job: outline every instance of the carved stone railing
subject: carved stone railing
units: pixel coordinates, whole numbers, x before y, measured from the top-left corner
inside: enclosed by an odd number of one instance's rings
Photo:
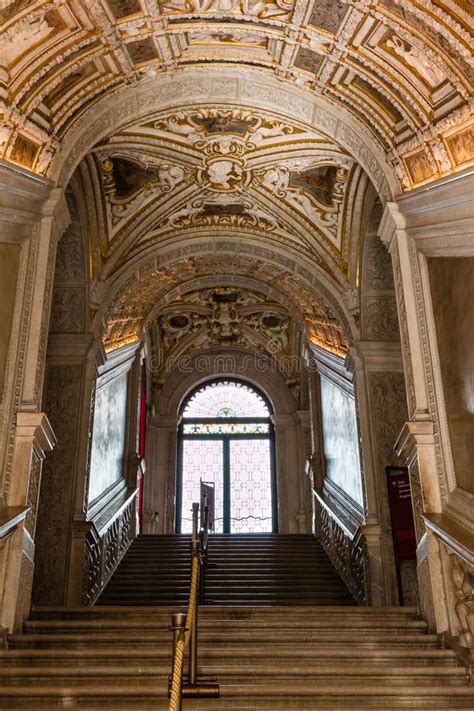
[[[365,537],[361,530],[360,524],[354,522],[345,510],[331,497],[323,490],[314,490],[316,517],[316,533],[322,545],[332,562],[356,600],[361,604],[370,604],[369,559]]]
[[[124,555],[136,534],[136,514],[137,490],[125,492],[92,521],[86,524],[84,547],[84,571],[82,585],[81,603],[85,605],[92,605],[97,599]]]
[[[445,558],[448,562],[448,602],[455,611],[457,623],[451,631],[451,642],[463,650],[472,660],[474,653],[474,534],[468,531],[441,514],[424,514],[423,518],[428,531],[435,536],[442,549],[447,554]]]

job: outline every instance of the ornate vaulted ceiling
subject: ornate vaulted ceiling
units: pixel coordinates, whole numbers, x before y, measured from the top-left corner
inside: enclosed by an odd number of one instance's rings
[[[3,67],[0,79],[3,121],[0,137],[2,156],[47,175],[52,158],[86,109],[102,102],[124,85],[132,85],[194,65],[250,65],[326,99],[365,126],[386,154],[404,190],[466,166],[472,159],[472,128],[469,123],[472,59],[469,34],[472,23],[472,4],[467,0],[265,0],[72,0],[25,2],[4,0],[0,8],[3,35],[0,60]]]
[[[169,304],[170,294],[182,304],[199,289],[241,289],[270,298],[311,341],[343,356],[358,326],[360,296],[358,290],[362,239],[377,192],[382,203],[398,194],[472,165],[474,144],[470,105],[472,57],[470,51],[471,2],[460,0],[103,0],[5,1],[0,4],[2,39],[0,50],[0,156],[45,176],[63,187],[71,180],[87,250],[90,318],[108,350],[138,339],[146,328],[164,328],[161,317],[192,316]],[[208,301],[202,337],[206,342],[215,305]],[[261,325],[242,336],[243,341],[260,334]],[[187,343],[186,328],[175,342]]]
[[[367,179],[352,157],[323,135],[274,117],[240,109],[201,108],[155,116],[143,124],[127,128],[98,145],[81,168],[84,187],[88,184],[92,200],[88,201],[90,224],[98,224],[102,236],[96,256],[95,269],[104,279],[139,255],[177,239],[180,234],[219,233],[228,230],[270,235],[273,243],[290,244],[301,254],[315,261],[333,278],[342,282],[347,276],[354,250],[350,225],[352,204],[355,196],[367,190]]]
[[[214,348],[230,350],[234,348],[245,349],[253,354],[254,360],[260,355],[264,364],[271,362],[284,376],[288,384],[298,387],[300,379],[300,356],[302,345],[302,327],[274,294],[261,292],[253,288],[234,285],[230,286],[209,287],[183,292],[161,307],[159,316],[154,320],[149,332],[149,348],[152,355],[154,385],[158,389],[165,380],[168,373],[185,364],[182,360],[191,358],[194,353]]]

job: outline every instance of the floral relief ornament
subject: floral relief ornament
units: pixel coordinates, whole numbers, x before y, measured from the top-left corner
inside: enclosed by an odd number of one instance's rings
[[[264,19],[269,18],[275,18],[288,17],[295,5],[295,0],[166,0],[161,3],[162,11],[170,13],[195,14],[205,13],[228,14],[235,14],[252,16]]]

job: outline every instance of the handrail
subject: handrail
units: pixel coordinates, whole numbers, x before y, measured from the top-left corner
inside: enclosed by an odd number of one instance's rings
[[[474,567],[474,534],[463,528],[458,524],[442,514],[428,513],[424,513],[423,518],[426,526],[450,549],[455,553],[469,565]]]
[[[204,578],[204,569],[207,556],[209,525],[209,512],[207,504],[207,498],[204,497],[204,527],[198,532],[199,503],[193,503],[193,519],[191,549],[191,570],[189,598],[186,615],[182,613],[177,613],[172,616],[173,648],[172,672],[170,677],[169,702],[169,711],[182,711],[182,697],[219,697],[219,686],[213,677],[198,677],[197,670],[198,648],[198,611],[199,599],[203,594],[203,588],[201,584]],[[189,670],[186,684],[184,684],[184,663],[185,651],[189,645]]]
[[[19,523],[25,519],[30,509],[30,506],[17,506],[15,507],[0,507],[0,540],[7,538],[14,530]]]

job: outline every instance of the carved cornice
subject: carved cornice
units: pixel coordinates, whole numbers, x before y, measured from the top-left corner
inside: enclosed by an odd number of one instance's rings
[[[394,446],[395,453],[409,467],[419,468],[424,500],[428,509],[440,510],[441,502],[437,484],[433,479],[435,467],[433,463],[433,453],[435,449],[436,439],[435,426],[431,420],[411,421],[405,423]]]
[[[446,255],[467,254],[472,246],[472,232],[474,224],[474,202],[472,198],[474,191],[474,172],[470,170],[454,176],[448,177],[399,197],[396,202],[387,202],[377,234],[392,253],[395,244],[397,233],[406,233],[415,241],[417,249],[428,255]]]
[[[22,224],[28,224],[39,219],[42,213],[45,202],[50,194],[53,185],[50,181],[35,174],[30,171],[19,166],[15,166],[5,161],[0,160],[0,204],[1,210],[0,221],[13,224],[17,227]]]
[[[18,440],[25,440],[32,443],[33,448],[40,458],[44,459],[46,452],[51,450],[55,445],[57,440],[50,423],[45,413],[24,412],[20,411],[16,415],[16,436]]]

